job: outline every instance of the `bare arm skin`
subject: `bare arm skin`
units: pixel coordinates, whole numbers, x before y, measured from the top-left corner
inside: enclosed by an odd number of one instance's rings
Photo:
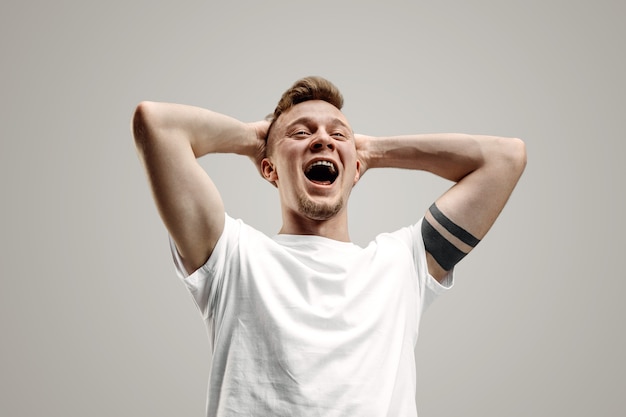
[[[426,134],[389,137],[375,137],[360,135],[355,136],[359,156],[362,162],[362,175],[368,168],[389,167],[424,170],[456,183],[435,202],[438,208],[452,221],[479,239],[483,238],[496,220],[512,192],[526,165],[526,153],[524,143],[518,139],[489,136],[457,134]],[[446,271],[435,260],[430,253],[426,253],[429,271],[438,281],[445,277]]]
[[[233,153],[249,156],[258,167],[265,152],[264,138],[267,132],[268,122],[244,123],[224,115],[196,107],[166,103],[142,102],[137,107],[133,118],[132,129],[138,153],[144,165],[157,207],[165,225],[172,237],[182,258],[186,270],[192,272],[205,263],[222,233],[224,225],[224,207],[220,194],[206,172],[197,162],[197,158],[210,153]]]

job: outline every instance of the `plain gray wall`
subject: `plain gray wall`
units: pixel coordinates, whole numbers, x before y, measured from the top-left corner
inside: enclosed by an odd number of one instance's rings
[[[271,112],[281,93],[299,77],[318,73],[341,87],[346,99],[345,111],[357,131],[376,135],[450,131],[522,137],[527,145],[530,163],[517,189],[487,238],[458,268],[456,288],[435,303],[425,316],[417,348],[419,416],[613,416],[626,412],[623,379],[625,370],[623,239],[624,229],[625,81],[623,2],[617,1],[335,1],[200,2],[202,1],[4,1],[0,7],[1,104],[0,331],[0,416],[203,416],[208,365],[206,331],[189,295],[174,274],[164,229],[159,219],[128,129],[134,106],[141,100],[173,101],[206,107],[250,122]],[[369,171],[353,193],[350,208],[352,238],[360,244],[379,233],[414,222],[449,184],[426,173],[394,170]],[[201,161],[222,191],[228,212],[273,235],[280,225],[277,192],[260,178],[249,160],[234,156],[214,156]]]

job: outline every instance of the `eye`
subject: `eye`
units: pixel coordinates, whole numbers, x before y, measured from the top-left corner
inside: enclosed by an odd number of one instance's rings
[[[309,136],[310,134],[307,130],[302,129],[296,130],[290,135],[296,138],[304,138]]]
[[[334,137],[336,137],[342,139],[346,139],[347,137],[346,135],[340,132],[336,132],[331,135]]]

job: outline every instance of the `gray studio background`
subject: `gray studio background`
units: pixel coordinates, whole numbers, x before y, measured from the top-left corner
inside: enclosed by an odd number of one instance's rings
[[[1,193],[0,242],[0,416],[203,416],[205,404],[208,342],[202,320],[171,264],[165,230],[160,222],[128,129],[135,104],[144,99],[179,102],[206,107],[246,121],[258,120],[272,110],[281,93],[298,78],[312,73],[328,77],[343,90],[346,100],[345,111],[357,131],[376,135],[452,131],[521,137],[526,143],[530,162],[515,193],[485,241],[458,267],[456,289],[437,301],[424,317],[417,349],[419,416],[600,416],[626,413],[624,394],[624,251],[625,57],[624,3],[619,1],[332,1],[303,2],[121,1],[4,1],[0,7],[0,175]],[[371,170],[353,192],[350,208],[352,240],[362,245],[377,233],[413,223],[450,184],[422,172]],[[243,157],[217,156],[201,160],[222,192],[228,212],[272,235],[279,228],[278,195]]]

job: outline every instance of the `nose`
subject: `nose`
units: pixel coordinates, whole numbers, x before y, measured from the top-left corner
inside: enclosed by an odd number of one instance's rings
[[[319,151],[323,150],[327,148],[331,150],[335,150],[335,144],[332,137],[324,131],[320,131],[311,141],[310,146],[311,151]]]

